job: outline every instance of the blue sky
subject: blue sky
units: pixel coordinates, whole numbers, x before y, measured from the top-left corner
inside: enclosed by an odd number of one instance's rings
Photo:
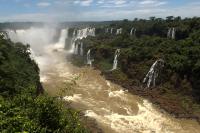
[[[196,16],[200,16],[200,0],[0,0],[0,22],[11,21],[55,21],[53,22],[62,21],[99,21],[106,20],[129,19],[134,19],[135,17],[140,18],[149,18],[150,16],[163,17],[174,15],[173,16],[191,17]]]

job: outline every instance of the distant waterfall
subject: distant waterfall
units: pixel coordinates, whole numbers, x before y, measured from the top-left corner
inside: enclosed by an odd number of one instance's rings
[[[92,62],[95,60],[91,59],[91,49],[89,49],[87,53],[87,65],[88,65],[92,66]]]
[[[130,36],[134,35],[135,37],[136,32],[136,28],[132,28],[130,32]]]
[[[79,44],[77,43],[75,43],[75,47],[74,52],[75,55],[78,55]]]
[[[62,51],[65,47],[65,42],[67,37],[68,39],[68,29],[62,29],[61,32],[60,37],[58,43],[55,44],[55,47],[58,49],[62,49]]]
[[[111,28],[110,33],[111,34],[113,34],[113,28]]]
[[[76,46],[76,41],[79,40],[80,40],[89,36],[95,36],[95,28],[83,28],[85,29],[74,30],[73,35],[72,42],[71,43],[72,47],[71,45],[71,51],[70,49],[71,53],[77,53],[73,51],[77,51],[78,46]]]
[[[118,62],[118,58],[120,54],[120,49],[117,49],[115,52],[114,61],[113,62],[113,66],[112,70],[116,70],[117,68]]]
[[[118,29],[117,30],[116,35],[122,34],[122,28]]]
[[[143,83],[147,83],[147,88],[149,88],[152,84],[154,88],[156,84],[156,78],[158,77],[160,70],[164,65],[164,60],[160,59],[156,61],[151,67],[149,71],[145,77],[143,81]]]
[[[82,57],[84,53],[83,52],[83,42],[81,42],[80,45],[80,54]]]
[[[76,29],[74,29],[73,33],[73,37],[77,36],[76,35]]]
[[[176,30],[173,26],[173,28],[169,28],[168,30],[167,37],[173,39],[175,39]]]
[[[172,28],[172,39],[175,39],[175,32],[176,32],[175,28]]]

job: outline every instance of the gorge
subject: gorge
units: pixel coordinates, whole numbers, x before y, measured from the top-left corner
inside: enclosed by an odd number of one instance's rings
[[[59,90],[65,87],[66,83],[71,81],[75,78],[76,84],[71,93],[64,96],[63,99],[71,103],[72,107],[83,112],[86,117],[90,117],[94,119],[99,127],[106,133],[125,132],[129,133],[138,132],[154,132],[158,133],[163,132],[179,132],[183,133],[196,132],[200,132],[200,126],[197,121],[193,120],[175,118],[152,103],[144,97],[137,96],[127,88],[120,86],[121,81],[117,84],[113,83],[110,81],[106,80],[106,75],[102,76],[101,72],[112,70],[114,74],[118,74],[119,69],[123,69],[124,54],[129,51],[123,47],[113,46],[111,42],[111,49],[107,46],[103,47],[103,44],[97,43],[93,39],[103,38],[106,40],[102,34],[108,34],[106,27],[102,29],[102,33],[99,35],[95,35],[98,29],[89,27],[80,28],[78,27],[66,27],[63,29],[59,29],[47,27],[38,28],[36,27],[32,27],[28,29],[16,29],[18,30],[8,29],[5,30],[9,38],[14,42],[20,42],[30,45],[32,55],[38,64],[40,69],[40,79],[46,92],[53,96],[57,96]],[[156,79],[159,78],[166,61],[158,58],[159,59],[152,64],[152,62],[147,63],[152,67],[146,67],[147,73],[145,78],[146,73],[142,73],[141,76],[147,84],[147,88],[154,87],[159,84]],[[83,67],[77,67],[68,58],[76,59],[77,56],[82,61]],[[100,68],[105,66],[97,63],[102,63],[104,58],[110,54],[110,61],[104,60],[111,63],[104,68]],[[116,36],[119,37],[126,31],[121,28],[116,28]],[[134,29],[127,29],[129,30],[128,34],[133,34]],[[127,67],[133,67],[130,63],[124,62]],[[111,35],[115,30],[111,29]],[[85,65],[94,66],[94,67],[88,67]],[[124,42],[119,44],[120,45],[124,45]],[[108,41],[112,40],[108,37]],[[99,53],[102,56],[98,56]],[[70,49],[65,49],[67,47]],[[139,84],[138,87],[140,89]]]

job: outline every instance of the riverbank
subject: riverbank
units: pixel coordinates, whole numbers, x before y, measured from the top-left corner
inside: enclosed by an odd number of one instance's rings
[[[200,123],[200,105],[196,103],[192,97],[184,95],[181,95],[183,94],[178,92],[181,90],[175,90],[173,91],[169,89],[165,88],[161,86],[158,86],[154,88],[146,88],[142,86],[135,85],[134,83],[135,82],[130,79],[124,78],[122,73],[118,70],[112,71],[105,71],[101,69],[98,65],[94,65],[94,69],[100,70],[101,71],[101,75],[105,77],[105,79],[106,79],[112,82],[121,86],[126,89],[131,93],[134,95],[137,95],[149,100],[158,107],[161,111],[166,112],[176,118],[183,119],[193,119]],[[70,59],[71,63],[77,66],[80,67],[84,66],[84,62],[79,57],[75,56],[71,57],[75,60]]]

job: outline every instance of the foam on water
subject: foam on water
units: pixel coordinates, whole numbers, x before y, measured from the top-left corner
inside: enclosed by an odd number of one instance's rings
[[[74,101],[74,102],[82,99],[81,95],[82,97],[82,94],[75,94],[72,96],[65,96],[63,99],[67,101]]]

